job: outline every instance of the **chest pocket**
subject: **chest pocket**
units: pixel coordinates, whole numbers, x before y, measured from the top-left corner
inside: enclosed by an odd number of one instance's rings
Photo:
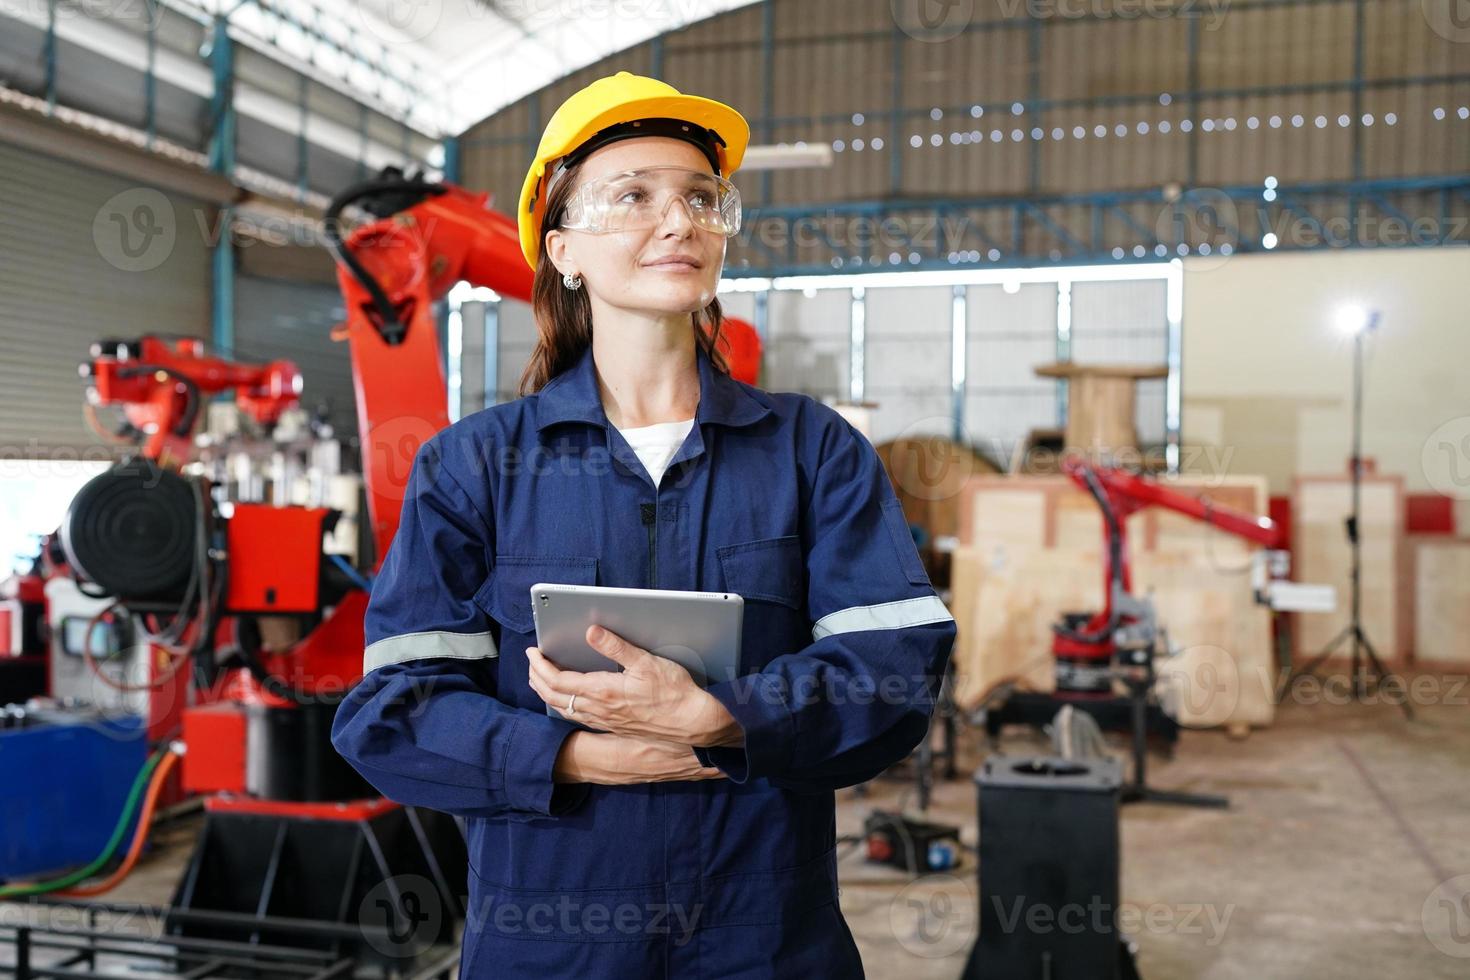
[[[726,590],[741,595],[744,599],[778,603],[793,609],[801,609],[805,596],[803,559],[799,535],[788,535],[726,545],[716,549]]]
[[[476,595],[476,602],[492,617],[506,628],[525,635],[534,635],[535,627],[530,589],[537,583],[596,585],[598,562],[595,557],[573,556],[546,556],[496,555],[493,571]]]

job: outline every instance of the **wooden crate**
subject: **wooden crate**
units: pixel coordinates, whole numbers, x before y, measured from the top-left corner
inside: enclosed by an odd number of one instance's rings
[[[1103,583],[1101,515],[1094,501],[1064,476],[993,477],[972,478],[960,496],[959,523],[962,546],[952,558],[952,606],[959,628],[956,646],[957,701],[971,709],[997,684],[1014,679],[1035,690],[1052,690],[1051,627],[1064,612],[1095,610],[1101,605]],[[1151,591],[1172,646],[1184,652],[1160,671],[1166,685],[1179,696],[1180,720],[1189,725],[1265,725],[1274,716],[1274,668],[1269,611],[1255,604],[1249,580],[1249,560],[1255,546],[1172,512],[1153,507],[1130,516],[1128,530],[1135,593]],[[1265,515],[1269,497],[1264,477],[1233,477],[1215,481],[1172,481],[1180,491],[1204,494],[1221,506]]]
[[[1470,539],[1436,535],[1415,537],[1411,542],[1412,563],[1413,657],[1417,662],[1460,665],[1470,664]]]
[[[880,445],[876,449],[909,521],[922,527],[932,538],[956,535],[956,502],[965,483],[977,474],[995,474],[995,465],[969,447],[938,436],[897,439]]]
[[[1098,609],[1102,596],[1102,575],[1094,564],[1063,552],[1047,550],[984,551],[963,545],[952,555],[952,611],[958,626],[955,650],[957,704],[969,710],[979,705],[988,691],[1007,681],[1018,680],[1031,690],[1050,691],[1054,683],[1051,650],[1052,626],[1064,612]]]
[[[1201,561],[1197,550],[1159,550],[1138,555],[1134,569],[1135,593],[1151,592],[1160,622],[1167,631],[1169,646],[1178,653],[1159,667],[1161,692],[1175,699],[1175,715],[1182,724],[1196,727],[1269,725],[1274,719],[1276,670],[1269,610],[1255,602],[1248,575]]]
[[[1294,631],[1294,655],[1298,663],[1317,655],[1341,634],[1351,617],[1351,551],[1343,522],[1351,511],[1351,483],[1348,474],[1298,477],[1294,482],[1292,499],[1293,577],[1298,582],[1333,585],[1337,592],[1337,609],[1333,613],[1296,615]],[[1410,618],[1401,607],[1399,596],[1404,576],[1403,518],[1404,494],[1401,477],[1364,474],[1361,491],[1362,622],[1364,630],[1382,660],[1405,658],[1411,646]],[[1346,643],[1339,649],[1346,655]]]

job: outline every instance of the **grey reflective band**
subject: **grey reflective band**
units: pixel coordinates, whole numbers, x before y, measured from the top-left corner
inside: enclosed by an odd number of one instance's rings
[[[836,611],[821,618],[813,627],[813,637],[816,641],[833,634],[867,630],[894,629],[953,620],[952,616],[938,596],[931,595],[873,605],[852,607]]]
[[[387,637],[368,645],[364,653],[363,674],[382,666],[434,658],[449,658],[471,660],[498,657],[498,651],[491,633],[487,632],[467,634],[438,631],[427,631]]]

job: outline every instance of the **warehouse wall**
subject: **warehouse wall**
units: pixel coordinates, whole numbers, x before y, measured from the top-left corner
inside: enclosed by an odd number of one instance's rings
[[[1456,174],[1470,156],[1470,44],[1458,43],[1454,25],[1436,24],[1419,0],[1235,0],[1227,2],[933,5],[955,31],[928,32],[893,15],[917,6],[882,0],[770,0],[737,10],[632,48],[573,73],[466,131],[461,140],[463,181],[494,192],[502,208],[513,206],[543,125],[563,99],[593,80],[618,70],[657,74],[675,86],[731,103],[752,122],[754,143],[827,142],[835,151],[831,169],[744,173],[737,178],[748,203],[759,208],[788,206],[819,211],[828,203],[913,198],[919,201],[1038,197],[1046,220],[1025,220],[1017,242],[1010,209],[966,207],[963,230],[938,248],[937,255],[1016,251],[1059,259],[1076,248],[1051,227],[1064,225],[1075,239],[1099,239],[1100,250],[1152,248],[1155,230],[1180,218],[1161,198],[1137,199],[1172,184],[1195,190],[1259,187],[1268,175],[1308,199],[1317,218],[1346,215],[1347,198],[1311,199],[1309,186],[1323,182]],[[1190,243],[1255,240],[1261,228],[1297,221],[1290,209],[1262,204],[1259,218],[1242,204],[1191,198],[1184,217]],[[1353,230],[1361,242],[1386,239],[1383,215],[1463,215],[1466,201],[1396,185],[1357,202],[1369,219]],[[740,240],[731,244],[727,268],[767,266],[774,255],[791,266],[825,265],[833,254],[825,244],[780,240],[767,252]],[[1058,195],[1131,192],[1105,214]],[[838,241],[860,233],[850,216],[828,215],[825,230]],[[889,243],[865,251],[868,264],[889,264],[908,247]],[[1291,228],[1277,231],[1286,246],[1301,244]],[[765,227],[752,212],[748,228]]]
[[[309,412],[324,415],[331,423],[338,439],[347,444],[359,436],[349,344],[331,339],[332,329],[346,319],[341,294],[335,286],[241,275],[235,284],[235,358],[250,362],[267,362],[279,359],[291,360],[302,374],[301,406]]]
[[[1470,393],[1463,374],[1470,361],[1470,330],[1466,329],[1465,285],[1470,279],[1470,249],[1412,249],[1234,257],[1225,263],[1185,260],[1183,337],[1183,436],[1186,446],[1209,446],[1230,454],[1231,472],[1267,474],[1273,493],[1288,493],[1294,473],[1342,473],[1349,455],[1353,343],[1334,324],[1334,311],[1350,300],[1381,311],[1381,328],[1368,342],[1365,376],[1364,454],[1376,458],[1380,472],[1402,474],[1408,491],[1445,491],[1462,498],[1470,496]],[[1470,516],[1462,499],[1462,520]]]
[[[104,339],[133,339],[149,333],[207,337],[210,319],[210,229],[217,228],[217,211],[208,203],[54,157],[18,148],[0,140],[0,346],[0,449],[10,458],[74,459],[84,449],[97,459],[103,442],[88,426],[83,412],[85,385],[77,373],[93,342]],[[113,421],[111,409],[102,412],[105,425]]]

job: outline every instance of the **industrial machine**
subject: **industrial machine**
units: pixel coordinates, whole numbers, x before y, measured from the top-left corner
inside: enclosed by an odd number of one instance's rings
[[[1049,723],[1060,709],[1069,705],[1094,717],[1101,728],[1132,731],[1133,765],[1132,777],[1121,793],[1123,802],[1148,801],[1223,807],[1224,798],[1155,790],[1146,784],[1146,742],[1151,733],[1171,743],[1178,737],[1179,723],[1164,709],[1155,692],[1155,662],[1160,652],[1160,628],[1151,598],[1133,594],[1127,543],[1127,517],[1149,506],[1163,507],[1264,547],[1252,553],[1252,583],[1256,601],[1276,611],[1330,611],[1336,602],[1333,588],[1285,581],[1290,562],[1281,528],[1266,517],[1234,511],[1126,471],[1073,458],[1064,460],[1062,470],[1094,499],[1103,517],[1104,606],[1101,611],[1068,613],[1054,626],[1055,692],[1012,692],[985,710],[985,725],[993,738],[1006,723],[1022,723],[1040,727]],[[1114,692],[1120,681],[1127,694]]]
[[[38,556],[29,571],[12,575],[0,583],[0,706],[22,703],[33,697],[46,694],[48,687],[45,580],[42,570],[43,557]]]

